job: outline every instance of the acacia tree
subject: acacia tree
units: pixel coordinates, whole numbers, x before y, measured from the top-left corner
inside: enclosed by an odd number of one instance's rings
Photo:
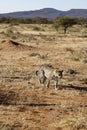
[[[53,25],[57,31],[59,27],[62,27],[64,31],[64,33],[66,33],[67,29],[72,26],[76,24],[76,22],[77,24],[76,19],[67,17],[60,17],[56,18],[57,19],[53,22],[55,23]]]

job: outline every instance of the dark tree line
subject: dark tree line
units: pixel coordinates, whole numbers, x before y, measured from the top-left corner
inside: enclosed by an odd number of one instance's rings
[[[57,17],[56,19],[52,20],[50,20],[46,18],[37,17],[35,18],[9,18],[3,17],[1,18],[0,19],[0,23],[5,23],[18,24],[22,23],[23,24],[53,24],[54,27],[57,31],[60,27],[61,28],[65,31],[63,32],[66,33],[68,29],[68,28],[72,27],[72,26],[77,24],[82,26],[86,25],[84,26],[87,27],[87,18],[77,18],[63,17]]]
[[[20,23],[25,24],[50,24],[54,22],[51,20],[46,19],[48,18],[42,18],[38,17],[34,18],[13,18],[1,17],[0,19],[0,23],[7,23],[20,24]]]

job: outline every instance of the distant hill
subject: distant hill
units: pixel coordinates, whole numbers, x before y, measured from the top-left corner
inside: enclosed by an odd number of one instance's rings
[[[43,9],[31,11],[24,11],[16,12],[8,13],[0,14],[0,17],[7,17],[22,18],[32,18],[39,17],[51,19],[54,19],[59,16],[63,16],[76,17],[82,17],[87,18],[87,9],[73,9],[66,11],[57,10],[52,8],[45,8]]]

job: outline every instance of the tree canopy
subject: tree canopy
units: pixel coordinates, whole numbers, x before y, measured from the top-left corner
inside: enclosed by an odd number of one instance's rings
[[[65,34],[67,30],[67,29],[72,26],[76,24],[77,22],[75,18],[63,17],[59,17],[55,19],[54,24],[55,29],[58,30],[59,27],[62,27],[64,31]]]

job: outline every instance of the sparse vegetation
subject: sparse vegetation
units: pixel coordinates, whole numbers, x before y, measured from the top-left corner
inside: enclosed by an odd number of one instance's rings
[[[87,43],[87,38],[84,37],[87,30],[83,25],[76,25],[72,27],[68,28],[66,35],[62,34],[60,28],[57,33],[56,31],[52,26],[52,24],[29,24],[32,22],[25,20],[27,24],[22,24],[15,22],[14,18],[12,25],[5,23],[0,24],[0,130],[34,130],[32,129],[39,130],[47,130],[45,129],[52,130],[86,130],[87,128],[87,87],[87,46],[86,41]],[[50,86],[47,90],[42,84],[39,84],[35,73],[42,64],[47,64],[51,65],[55,68],[59,68],[60,70],[64,70],[63,74],[63,78],[60,82],[60,89],[55,92],[54,87],[53,80],[51,84],[50,82]],[[34,30],[33,29],[38,27],[39,29]]]

